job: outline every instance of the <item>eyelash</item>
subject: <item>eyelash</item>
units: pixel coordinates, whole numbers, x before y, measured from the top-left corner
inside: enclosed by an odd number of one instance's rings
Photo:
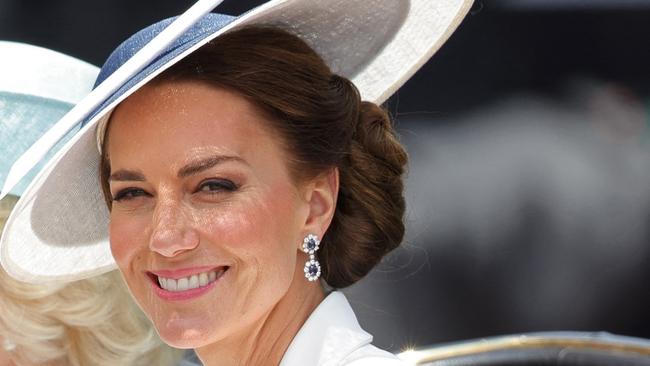
[[[231,192],[237,190],[238,188],[236,184],[229,180],[223,179],[212,179],[201,182],[196,192],[200,192],[202,191],[209,194],[216,194],[224,191]],[[130,200],[138,197],[150,195],[142,189],[138,188],[125,188],[117,193],[113,198],[113,201],[119,202],[123,200]],[[208,187],[217,188],[213,189],[204,190],[204,188]]]
[[[113,201],[119,202],[125,199],[128,200],[138,197],[146,195],[148,195],[145,191],[139,188],[127,188],[120,191],[113,197]]]
[[[203,191],[209,194],[216,194],[225,191],[230,192],[234,191],[238,189],[237,185],[231,181],[226,179],[211,179],[201,182],[198,188],[197,192]],[[217,190],[210,190],[204,191],[203,188],[211,186],[216,186]]]
[[[225,191],[232,192],[237,190],[237,185],[231,181],[226,179],[212,179],[201,182],[201,183],[196,191],[201,192],[202,191],[209,194],[214,194]],[[130,200],[137,197],[148,196],[149,194],[140,188],[125,188],[117,193],[113,199],[113,201],[119,202],[123,200]],[[213,189],[209,189],[211,185]],[[207,186],[208,190],[204,190]]]

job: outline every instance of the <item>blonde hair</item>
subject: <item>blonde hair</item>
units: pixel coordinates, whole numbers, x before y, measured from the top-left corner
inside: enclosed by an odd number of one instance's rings
[[[37,364],[81,366],[148,365],[173,365],[180,360],[181,352],[163,344],[144,315],[134,304],[118,272],[114,271],[100,276],[69,283],[50,283],[38,285],[16,281],[0,268],[0,336],[15,346],[10,352],[13,361],[18,365],[33,365]],[[17,198],[10,196],[0,202],[0,230]]]

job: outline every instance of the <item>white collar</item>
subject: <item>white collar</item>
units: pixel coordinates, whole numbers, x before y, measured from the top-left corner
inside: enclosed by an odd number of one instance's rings
[[[359,348],[371,343],[373,337],[361,328],[353,311],[344,295],[340,292],[334,291],[323,300],[305,322],[292,341],[280,362],[280,366],[291,366],[314,365],[323,366],[336,365],[348,355]]]

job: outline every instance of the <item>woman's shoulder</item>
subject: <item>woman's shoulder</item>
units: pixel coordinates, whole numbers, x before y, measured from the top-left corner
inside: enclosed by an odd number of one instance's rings
[[[370,344],[358,349],[346,357],[342,364],[346,366],[406,366],[405,362],[401,360],[391,353],[380,349]]]

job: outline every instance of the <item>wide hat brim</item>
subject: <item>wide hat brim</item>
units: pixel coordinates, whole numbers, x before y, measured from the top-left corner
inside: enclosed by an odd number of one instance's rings
[[[26,189],[7,222],[0,243],[0,261],[7,272],[19,280],[36,283],[55,280],[70,281],[97,275],[116,268],[108,242],[109,214],[103,198],[98,178],[100,155],[97,145],[96,131],[98,123],[106,118],[119,103],[163,71],[209,41],[229,31],[248,25],[266,25],[284,28],[299,36],[312,46],[335,72],[352,80],[365,100],[382,103],[410,78],[443,44],[457,27],[470,8],[472,0],[272,0],[236,18],[219,18],[214,29],[204,23],[201,29],[194,29],[196,37],[182,37],[156,60],[115,92],[105,96],[105,102],[91,113],[83,128],[65,144]]]

